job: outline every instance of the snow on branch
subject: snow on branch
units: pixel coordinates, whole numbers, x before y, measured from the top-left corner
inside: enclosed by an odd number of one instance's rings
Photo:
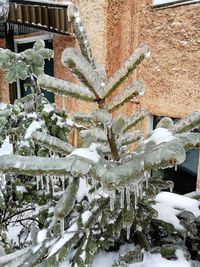
[[[55,210],[54,214],[57,219],[64,219],[70,212],[72,210],[76,200],[76,195],[78,191],[79,187],[79,179],[78,177],[74,177],[69,183],[66,190],[55,206]]]
[[[0,156],[0,172],[21,174],[28,175],[43,175],[47,174],[58,175],[65,175],[72,174],[73,176],[84,175],[90,171],[91,165],[93,162],[84,158],[79,156],[73,155],[67,158],[48,158],[32,156],[6,155],[8,156]]]
[[[148,115],[147,111],[146,111],[142,109],[137,111],[133,114],[133,115],[129,120],[127,123],[127,124],[123,131],[125,132],[129,130],[135,126],[135,124],[136,126],[138,122],[142,120]]]
[[[177,134],[174,136],[178,139],[179,143],[181,143],[186,151],[190,150],[191,149],[195,149],[200,148],[200,133],[192,133],[188,132],[190,133],[183,133]]]
[[[72,98],[80,99],[85,101],[92,102],[95,100],[95,97],[93,93],[86,87],[74,84],[67,81],[62,80],[46,75],[42,75],[38,77],[37,84],[41,87],[47,91],[51,92],[55,94],[66,96],[68,96]]]
[[[106,108],[111,112],[115,111],[121,107],[126,103],[135,97],[139,95],[140,96],[142,96],[144,93],[144,87],[142,83],[138,81],[134,81],[134,82],[124,89],[118,94],[112,98],[111,102],[108,104]]]
[[[148,171],[163,168],[167,168],[172,167],[176,164],[180,164],[184,161],[186,156],[185,151],[182,145],[172,141],[171,142],[165,143],[160,144],[154,147],[154,149],[150,149],[145,152],[136,155],[129,161],[123,164],[117,165],[113,167],[108,168],[101,166],[96,168],[96,173],[97,179],[99,178],[102,184],[110,188],[123,187],[132,182],[136,180],[141,176],[144,171]]]
[[[74,75],[86,86],[94,93],[97,99],[101,99],[103,97],[102,93],[102,80],[99,76],[96,71],[94,71],[89,63],[81,54],[77,49],[73,48],[68,48],[63,51],[61,60],[63,65],[69,68]]]
[[[128,59],[119,70],[116,71],[110,79],[109,79],[104,88],[104,96],[106,97],[110,95],[115,89],[119,87],[119,86],[134,70],[143,60],[146,56],[147,57],[150,52],[148,45],[144,44],[143,44],[139,46],[135,51]]]
[[[74,151],[74,147],[59,139],[50,135],[46,134],[36,131],[34,132],[33,132],[31,136],[34,141],[35,142],[44,146],[50,149],[51,149],[56,152],[60,153],[64,155],[68,155]]]
[[[96,63],[92,54],[92,52],[86,32],[83,24],[81,20],[78,6],[72,3],[68,6],[68,8],[67,13],[68,11],[68,17],[71,22],[77,39],[79,43],[79,44],[82,54],[87,60],[91,65],[91,66],[94,70],[97,68]]]
[[[181,133],[195,129],[195,128],[200,126],[200,109],[199,109],[188,116],[180,120],[172,126],[171,125],[170,130],[174,133]]]
[[[144,137],[144,135],[142,131],[136,130],[138,131],[129,132],[121,135],[119,139],[118,138],[118,142],[120,143],[120,146],[128,145],[136,142],[140,140]]]

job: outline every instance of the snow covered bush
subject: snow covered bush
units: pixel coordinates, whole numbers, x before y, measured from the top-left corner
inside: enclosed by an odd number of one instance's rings
[[[45,48],[41,41],[33,46],[33,50],[29,50],[30,55],[42,49],[38,71],[31,67],[33,58],[26,62],[27,51],[20,55],[12,54],[16,61],[16,66],[21,62],[18,70],[5,66],[0,57],[0,66],[8,72],[7,76],[10,81],[30,75],[33,79],[33,93],[0,111],[2,145],[9,141],[12,146],[13,155],[0,155],[0,198],[1,226],[3,233],[0,243],[8,255],[0,257],[0,266],[58,266],[63,262],[70,262],[70,266],[92,266],[96,253],[103,251],[117,251],[123,245],[128,243],[136,245],[112,262],[113,266],[124,266],[142,260],[144,251],[159,253],[168,259],[176,259],[177,249],[181,249],[187,259],[199,261],[200,239],[200,213],[198,201],[192,200],[193,209],[186,205],[178,206],[174,204],[165,207],[166,212],[171,212],[170,221],[163,217],[161,205],[164,196],[157,194],[162,190],[172,190],[173,186],[171,182],[152,177],[151,171],[162,168],[175,167],[185,160],[185,152],[192,148],[199,148],[200,134],[189,132],[200,125],[200,110],[195,112],[174,124],[169,118],[162,119],[149,138],[145,139],[142,132],[134,129],[137,123],[146,117],[147,111],[139,110],[130,117],[120,115],[113,117],[112,112],[119,109],[130,100],[144,94],[144,88],[141,82],[135,81],[115,96],[105,101],[149,54],[149,48],[146,44],[140,45],[119,70],[107,79],[105,71],[93,58],[87,37],[76,6],[72,4],[68,13],[81,49],[66,48],[62,55],[62,62],[77,77],[81,84],[77,84],[57,79],[41,73],[43,69],[42,63],[46,57]],[[97,104],[97,109],[90,114],[80,113],[68,114],[64,111],[59,111],[40,94],[40,88],[61,95]],[[10,243],[7,232],[10,225],[19,222],[22,227],[17,244]],[[136,149],[132,152],[129,145],[137,143]],[[10,56],[11,52],[1,50],[1,53]],[[175,198],[167,192],[165,197]]]

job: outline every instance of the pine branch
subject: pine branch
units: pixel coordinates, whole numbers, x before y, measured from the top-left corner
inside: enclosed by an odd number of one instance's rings
[[[112,130],[113,129],[107,128],[107,137],[111,152],[112,155],[115,161],[119,161],[120,159],[120,157],[118,151],[117,145],[115,140],[115,136]]]
[[[182,144],[185,150],[188,151],[191,149],[199,149],[200,147],[200,133],[192,133],[188,132],[190,133],[184,133],[176,134],[175,136],[178,140],[178,142]]]
[[[68,155],[74,151],[74,147],[59,139],[48,134],[40,133],[42,132],[35,131],[31,136],[34,142],[35,142],[44,146],[49,149],[51,149],[56,152],[60,153],[64,155]]]
[[[86,127],[90,127],[95,125],[94,118],[92,115],[90,115],[83,113],[75,113],[72,117],[72,119],[75,123],[80,124]]]
[[[126,103],[128,102],[135,97],[139,95],[140,96],[142,96],[144,93],[144,89],[143,84],[138,81],[134,81],[134,82],[124,89],[117,95],[113,97],[111,101],[106,107],[109,111],[109,112],[113,112],[120,108]]]
[[[148,114],[147,111],[143,110],[138,110],[138,112],[137,110],[129,120],[127,123],[126,127],[124,128],[123,132],[125,132],[129,130],[135,126],[137,125],[137,123],[144,119]]]
[[[102,85],[101,86],[102,81],[98,75],[92,68],[88,61],[83,57],[77,49],[73,48],[68,48],[63,51],[61,61],[62,59],[62,64],[70,69],[73,74],[86,86],[90,89],[91,92],[95,94],[97,100],[101,99],[103,98]]]
[[[142,139],[144,136],[142,131],[135,131],[133,132],[129,132],[122,135],[120,137],[118,140],[118,141],[120,145],[120,146],[129,145],[138,141]]]
[[[170,130],[174,133],[182,133],[188,131],[190,131],[200,126],[200,109],[199,109],[188,116],[180,120],[176,123],[170,127]]]
[[[56,175],[65,175],[70,174],[74,176],[87,174],[90,171],[91,165],[93,162],[87,159],[75,155],[65,158],[49,158],[30,156],[6,155],[0,157],[0,171],[4,173],[11,173],[29,175],[33,176],[34,175],[43,175],[47,174]]]
[[[168,117],[165,117],[161,119],[157,125],[156,128],[166,128],[168,129],[174,126],[172,125],[174,124],[172,119]]]
[[[57,203],[55,207],[55,212],[54,214],[57,219],[64,219],[71,211],[72,210],[76,200],[76,195],[79,188],[79,179],[78,177],[74,177],[70,182],[66,190],[62,196]]]
[[[90,63],[93,70],[97,69],[97,67],[96,63],[92,54],[92,52],[84,25],[83,24],[80,17],[79,10],[78,6],[72,3],[68,6],[68,11],[67,9],[69,21],[71,21],[76,37],[79,43],[79,44],[82,54],[87,60]]]
[[[90,102],[94,102],[95,98],[94,94],[87,89],[89,88],[82,86],[78,85],[62,80],[46,75],[42,75],[38,77],[37,84],[41,87],[47,91],[51,92],[58,95],[69,96],[69,97],[79,99]]]
[[[108,97],[114,90],[118,88],[121,83],[127,78],[130,76],[130,75],[149,53],[149,49],[148,45],[144,44],[143,44],[135,50],[135,51],[128,59],[119,70],[116,71],[110,79],[109,79],[104,88],[104,97]]]
[[[132,157],[132,159],[125,163],[117,165],[114,167],[106,168],[103,166],[94,167],[96,170],[97,180],[98,178],[103,185],[115,188],[119,187],[123,187],[132,182],[136,180],[141,176],[144,171],[154,170],[162,168],[167,168],[172,167],[176,164],[182,163],[185,159],[185,151],[182,145],[171,141],[172,142],[164,143],[154,146],[154,149],[136,155]]]

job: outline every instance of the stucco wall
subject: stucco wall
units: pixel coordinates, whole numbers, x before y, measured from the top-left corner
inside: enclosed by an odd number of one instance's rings
[[[4,102],[8,103],[9,101],[9,91],[8,84],[5,80],[5,75],[4,71],[0,69],[0,102]],[[5,48],[5,43],[4,39],[0,39],[0,46],[1,48]]]
[[[160,10],[152,9],[150,0],[141,0],[137,1],[125,0],[123,1],[109,0],[108,11],[108,18],[107,47],[108,51],[107,56],[107,65],[109,73],[112,73],[137,46],[140,43],[144,42],[148,43],[151,49],[151,59],[143,63],[139,69],[135,72],[134,76],[143,82],[146,88],[145,96],[141,100],[141,106],[149,110],[151,114],[156,115],[176,117],[182,117],[192,112],[200,107],[200,71],[199,67],[200,57],[200,39],[199,35],[200,29],[200,20],[199,15],[200,9],[200,5],[194,5],[182,6]],[[131,107],[127,106],[128,110]]]
[[[106,51],[106,40],[105,36],[106,32],[106,0],[79,0],[75,2],[79,5],[81,17],[84,23],[87,33],[92,49],[94,56],[98,63],[103,64],[105,63]],[[63,67],[60,61],[62,52],[66,47],[78,47],[77,43],[76,43],[74,38],[64,36],[54,35],[54,44],[53,42],[55,56],[54,61],[54,73],[55,77],[61,78],[67,80],[77,82],[69,72],[66,67]],[[57,105],[62,108],[63,103],[70,112],[79,111],[91,112],[95,109],[95,105],[90,103],[71,99],[67,97],[62,97],[56,96],[55,100]]]

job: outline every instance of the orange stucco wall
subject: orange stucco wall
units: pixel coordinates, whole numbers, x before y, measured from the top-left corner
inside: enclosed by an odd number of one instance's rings
[[[9,101],[9,91],[8,84],[5,80],[5,75],[4,71],[0,69],[0,102],[4,102],[8,103]],[[0,48],[5,48],[5,41],[4,39],[0,39]]]
[[[123,110],[127,113],[131,113],[140,107],[146,108],[153,115],[167,116],[180,118],[192,112],[200,107],[200,71],[199,67],[200,55],[200,40],[199,36],[200,28],[200,20],[199,16],[200,8],[200,4],[194,5],[181,6],[160,10],[152,8],[150,0],[103,0],[99,1],[79,0],[81,15],[85,24],[89,38],[95,57],[99,63],[104,63],[109,77],[123,63],[140,43],[144,42],[148,43],[151,49],[151,59],[144,62],[135,72],[130,79],[137,79],[143,82],[146,89],[145,96],[140,99],[140,104],[134,102],[127,104]],[[67,41],[59,41],[56,35],[54,45],[55,55],[59,54],[67,45]],[[67,72],[55,62],[61,58],[57,55],[54,62],[58,67],[55,71],[55,76],[60,76],[56,73]],[[91,110],[90,104],[87,109]],[[65,75],[62,77],[69,77]]]

